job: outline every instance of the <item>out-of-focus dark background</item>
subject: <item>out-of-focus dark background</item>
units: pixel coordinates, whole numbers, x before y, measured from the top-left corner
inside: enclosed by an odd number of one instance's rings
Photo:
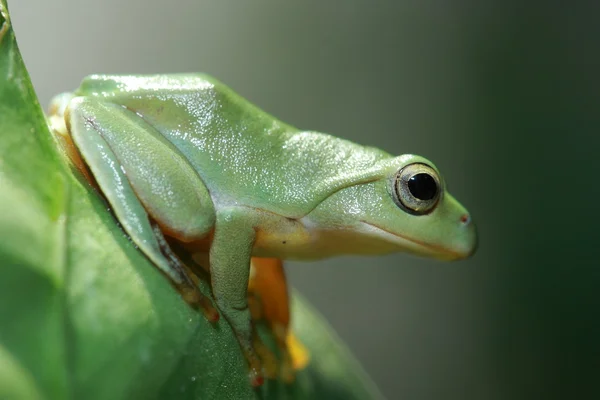
[[[347,257],[312,263],[288,263],[290,280],[327,318],[389,399],[562,399],[600,396],[600,262],[598,256],[598,166],[600,114],[599,9],[593,2],[564,4],[511,1],[398,1],[386,5],[367,2],[188,1],[114,0],[13,0],[9,3],[20,46],[42,104],[46,105],[53,94],[77,87],[81,78],[90,73],[145,73],[201,71],[215,76],[270,113],[298,127],[322,131],[397,153],[417,153],[432,159],[443,172],[453,194],[471,210],[480,231],[480,249],[471,260],[449,264],[401,255],[365,258]]]

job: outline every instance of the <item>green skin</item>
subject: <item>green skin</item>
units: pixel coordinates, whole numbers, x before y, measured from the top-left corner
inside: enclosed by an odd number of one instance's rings
[[[316,259],[341,254],[378,254],[402,251],[443,259],[462,259],[472,254],[476,246],[476,230],[466,210],[448,193],[436,167],[426,159],[413,155],[393,156],[379,149],[363,146],[325,134],[297,130],[260,110],[214,79],[200,74],[146,76],[90,76],[74,93],[58,95],[53,101],[55,133],[70,136],[124,229],[144,253],[178,286],[188,282],[165,244],[161,233],[187,243],[197,241],[213,233],[209,254],[211,278],[216,304],[235,332],[252,366],[255,357],[252,342],[252,332],[246,296],[251,256],[274,257],[282,259]],[[394,187],[398,171],[415,163],[426,164],[438,181],[439,193],[434,206],[424,214],[414,213],[399,204]]]

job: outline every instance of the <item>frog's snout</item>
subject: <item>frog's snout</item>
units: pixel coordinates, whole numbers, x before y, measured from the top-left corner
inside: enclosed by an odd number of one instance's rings
[[[459,221],[460,225],[463,230],[463,237],[464,239],[460,251],[460,258],[462,259],[471,257],[476,251],[478,247],[478,238],[476,226],[475,226],[469,213],[465,213],[460,216]]]

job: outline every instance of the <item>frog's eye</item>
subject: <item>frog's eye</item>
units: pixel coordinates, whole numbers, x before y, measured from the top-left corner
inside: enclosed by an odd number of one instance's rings
[[[398,205],[413,214],[421,215],[429,213],[436,205],[439,199],[441,190],[440,178],[435,170],[426,164],[420,163],[413,163],[405,166],[396,173],[393,184],[394,188],[394,199]]]

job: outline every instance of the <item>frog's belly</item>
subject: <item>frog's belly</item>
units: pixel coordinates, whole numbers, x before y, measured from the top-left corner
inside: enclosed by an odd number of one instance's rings
[[[253,249],[253,256],[264,257],[272,257],[282,259],[299,259],[312,258],[309,250],[314,242],[314,232],[308,228],[299,220],[285,217],[280,215],[265,212],[258,215],[260,222],[256,228],[256,236]]]
[[[343,254],[364,253],[364,251],[356,251],[363,249],[362,238],[353,231],[339,227],[332,230],[323,230],[319,228],[305,218],[299,220],[277,216],[271,216],[263,219],[264,223],[258,228],[253,250],[253,256],[262,257],[269,257],[287,260],[317,260]]]
[[[313,238],[310,231],[298,221],[285,219],[279,223],[260,228],[256,230],[256,237],[253,250],[253,256],[262,257],[270,257],[282,259],[298,259],[311,258],[309,250],[313,241]]]

